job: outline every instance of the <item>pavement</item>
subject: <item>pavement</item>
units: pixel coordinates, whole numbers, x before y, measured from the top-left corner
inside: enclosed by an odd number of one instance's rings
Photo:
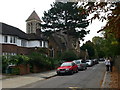
[[[49,71],[38,73],[34,73],[25,75],[21,75],[9,76],[2,75],[0,78],[0,86],[3,86],[0,88],[16,88],[29,84],[42,80],[44,80],[50,78],[54,76],[56,76],[56,71],[54,70],[50,71]],[[109,88],[110,78],[110,72],[105,72],[105,73],[101,87],[102,88]]]
[[[110,76],[111,78],[110,73],[111,72],[108,72],[106,71],[104,76],[101,88],[110,88],[110,83],[111,81]]]
[[[56,75],[56,71],[54,70],[50,71],[49,71],[38,73],[34,73],[25,75],[21,75],[9,76],[2,75],[2,78],[0,78],[1,79],[0,82],[2,82],[2,88],[15,88],[23,86],[29,84],[36,82],[40,80],[42,80],[47,79]]]

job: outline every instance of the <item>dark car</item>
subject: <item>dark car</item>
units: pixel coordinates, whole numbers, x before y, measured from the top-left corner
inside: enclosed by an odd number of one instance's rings
[[[78,72],[78,66],[73,62],[65,62],[63,63],[62,63],[60,67],[58,67],[56,72],[57,72],[58,75],[63,74],[73,74],[74,72]]]

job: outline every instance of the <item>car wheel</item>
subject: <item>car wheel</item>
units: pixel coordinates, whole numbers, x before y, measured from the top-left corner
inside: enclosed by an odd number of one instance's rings
[[[76,73],[78,73],[78,69],[77,67]]]

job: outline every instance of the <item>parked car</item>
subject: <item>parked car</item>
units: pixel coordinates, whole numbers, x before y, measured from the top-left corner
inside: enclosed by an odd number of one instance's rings
[[[105,59],[103,58],[99,58],[99,61],[105,61]]]
[[[96,64],[100,63],[99,62],[97,59],[93,59],[93,63]]]
[[[86,60],[87,66],[93,66],[93,61],[91,60]]]
[[[74,72],[78,72],[78,67],[74,62],[70,61],[71,62],[66,62],[62,63],[60,67],[58,67],[56,73],[57,71],[58,76],[60,74],[73,74]]]
[[[81,60],[76,60],[72,61],[76,64],[77,64],[78,68],[78,70],[83,70],[87,69],[87,63],[85,61]]]

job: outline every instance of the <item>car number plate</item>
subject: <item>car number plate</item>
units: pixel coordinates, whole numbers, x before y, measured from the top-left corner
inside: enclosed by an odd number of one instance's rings
[[[65,71],[60,71],[61,73],[65,73]]]

